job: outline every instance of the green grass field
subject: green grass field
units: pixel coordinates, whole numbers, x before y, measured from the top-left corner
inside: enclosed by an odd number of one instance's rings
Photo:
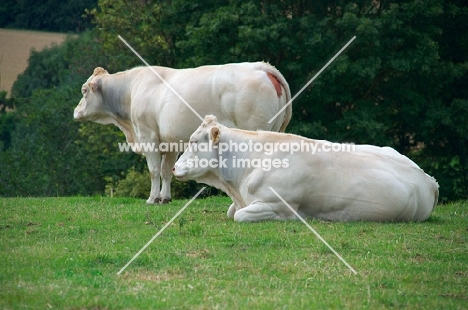
[[[354,274],[299,221],[240,224],[226,218],[226,213],[230,200],[224,197],[197,199],[118,277],[118,272],[187,201],[180,200],[164,206],[150,206],[135,198],[0,198],[0,236],[1,240],[0,265],[0,309],[323,309],[327,308],[376,309],[398,308],[417,309],[467,309],[468,302],[468,201],[438,206],[429,220],[423,223],[332,223],[314,220],[308,221],[322,236],[359,274]]]

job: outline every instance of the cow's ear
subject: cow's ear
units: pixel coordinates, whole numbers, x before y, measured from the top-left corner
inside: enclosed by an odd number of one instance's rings
[[[93,82],[90,82],[89,85],[92,91],[95,92],[96,92],[101,89],[101,79],[99,79]]]
[[[219,141],[220,132],[218,127],[212,127],[211,130],[211,139],[213,143],[213,144],[217,144]]]
[[[94,69],[93,76],[96,76],[102,74],[108,74],[108,71],[101,67],[97,67]]]

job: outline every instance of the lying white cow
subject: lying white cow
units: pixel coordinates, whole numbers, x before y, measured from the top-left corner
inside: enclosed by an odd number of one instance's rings
[[[219,188],[228,194],[233,202],[228,211],[228,217],[241,222],[251,221],[296,219],[291,211],[269,188],[273,188],[285,201],[303,217],[318,218],[333,221],[425,221],[437,203],[438,197],[438,183],[412,161],[391,148],[366,145],[339,145],[323,140],[314,140],[295,135],[260,131],[256,132],[229,128],[219,124],[215,116],[207,116],[202,124],[190,137],[190,146],[176,163],[173,172],[176,178],[182,180],[192,179]]]
[[[254,130],[284,131],[291,117],[291,104],[272,123],[268,123],[286,104],[291,98],[288,84],[279,71],[267,63],[257,62],[198,67],[191,69],[174,69],[162,67],[152,67],[176,92],[172,91],[149,67],[140,67],[110,75],[104,68],[96,68],[93,74],[82,87],[83,97],[74,111],[74,119],[82,121],[91,121],[103,124],[114,124],[123,131],[129,144],[137,143],[151,145],[158,151],[161,144],[187,142],[192,132],[198,127],[200,120],[180,98],[184,99],[199,115],[214,114],[225,124],[232,127]],[[151,175],[151,192],[147,203],[171,202],[170,184],[172,176],[171,170],[179,153],[172,148],[172,152],[143,150]],[[160,192],[160,174],[162,178],[162,188]],[[132,147],[133,152],[141,152],[136,148]]]

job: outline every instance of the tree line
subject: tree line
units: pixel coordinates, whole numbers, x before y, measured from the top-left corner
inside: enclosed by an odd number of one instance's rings
[[[58,32],[72,33],[81,32],[92,27],[92,22],[91,18],[85,18],[85,8],[94,8],[97,4],[97,0],[66,1],[58,0],[44,0],[40,1],[34,0],[2,0],[2,4],[0,4],[0,28],[12,28]]]
[[[27,69],[14,84],[12,98],[0,97],[0,148],[0,196],[101,195],[111,190],[116,194],[146,197],[150,180],[143,159],[138,155],[118,152],[117,144],[125,139],[117,128],[89,123],[80,124],[73,121],[73,109],[81,98],[80,87],[98,65],[115,72],[144,64],[117,38],[122,35],[150,64],[180,68],[245,61],[268,61],[279,69],[287,79],[293,94],[297,93],[350,38],[358,37],[293,103],[293,117],[287,131],[308,137],[339,142],[349,142],[391,146],[412,159],[440,183],[442,200],[468,199],[468,55],[468,33],[460,30],[468,27],[468,4],[458,0],[346,1],[257,0],[241,1],[145,1],[99,0],[95,7],[91,6],[79,13],[93,22],[89,30],[68,39],[61,45],[38,52],[32,52]],[[189,196],[197,186],[192,183],[176,183],[175,197]]]

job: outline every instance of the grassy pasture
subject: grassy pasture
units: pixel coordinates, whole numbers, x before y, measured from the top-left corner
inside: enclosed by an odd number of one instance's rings
[[[238,224],[225,217],[229,198],[215,197],[195,200],[120,276],[116,274],[186,202],[181,200],[162,206],[146,206],[142,200],[123,198],[0,198],[0,308],[5,309],[321,309],[329,308],[374,309],[406,308],[411,309],[466,309],[468,304],[468,201],[438,206],[429,220],[423,223],[332,223],[315,220],[308,221],[321,235],[359,274],[354,274],[336,257],[299,221]]]

